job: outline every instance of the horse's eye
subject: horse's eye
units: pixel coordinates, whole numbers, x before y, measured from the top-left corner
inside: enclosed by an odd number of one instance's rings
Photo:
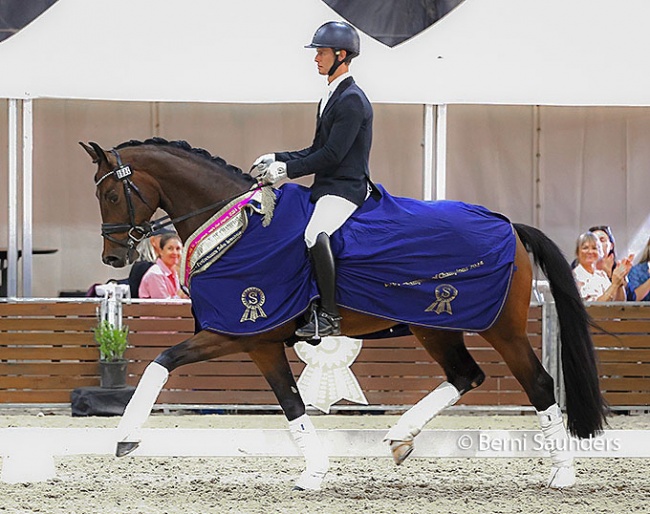
[[[106,200],[111,203],[115,204],[119,202],[119,197],[116,191],[114,190],[109,190],[105,195]]]

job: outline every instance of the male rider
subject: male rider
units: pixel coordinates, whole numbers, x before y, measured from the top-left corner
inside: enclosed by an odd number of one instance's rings
[[[350,61],[360,53],[360,40],[357,31],[349,24],[342,22],[328,22],[317,29],[310,44],[306,48],[316,48],[315,60],[319,74],[328,77],[328,94],[319,104],[315,137],[311,146],[299,151],[280,152],[260,156],[254,164],[262,174],[260,178],[264,184],[272,184],[285,177],[294,178],[314,174],[314,181],[311,187],[311,201],[315,203],[314,211],[305,230],[304,237],[312,262],[320,294],[320,306],[307,324],[295,332],[299,338],[308,340],[328,336],[340,335],[340,317],[335,298],[335,264],[330,245],[330,237],[371,194],[380,195],[370,181],[368,164],[372,138],[373,109],[365,94],[356,84],[349,71]]]

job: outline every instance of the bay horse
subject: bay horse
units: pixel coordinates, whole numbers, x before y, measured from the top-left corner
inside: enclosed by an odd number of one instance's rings
[[[569,265],[557,245],[536,228],[505,221],[514,244],[510,281],[495,321],[479,333],[501,356],[524,390],[536,410],[552,463],[548,486],[556,488],[570,487],[576,480],[566,427],[554,395],[554,382],[533,351],[527,336],[527,319],[531,294],[532,268],[529,252],[548,278],[559,318],[562,365],[569,433],[581,438],[590,437],[600,432],[606,419],[607,407],[599,388],[595,354],[589,332],[590,319],[579,296]],[[135,260],[137,243],[158,228],[173,223],[183,243],[225,206],[260,188],[254,178],[204,150],[193,148],[185,142],[156,138],[143,141],[128,141],[106,152],[97,143],[81,144],[97,166],[94,178],[102,219],[103,263],[115,267],[122,267]],[[289,423],[290,433],[305,458],[305,469],[294,485],[296,489],[319,490],[329,467],[329,461],[307,414],[285,352],[285,343],[292,341],[301,316],[296,317],[261,333],[237,334],[199,327],[192,337],[162,352],[145,370],[119,424],[116,455],[123,456],[136,449],[139,443],[137,432],[147,418],[170,372],[181,366],[241,352],[247,353],[270,385]],[[486,376],[465,347],[462,330],[442,330],[411,323],[410,331],[445,372],[446,379],[403,415],[385,437],[396,464],[401,464],[413,450],[414,439],[428,421],[463,395],[481,385]],[[342,308],[342,334],[354,337],[386,330],[398,324],[395,320]],[[263,295],[249,291],[249,308],[262,314]],[[151,217],[160,206],[168,215],[151,223]]]

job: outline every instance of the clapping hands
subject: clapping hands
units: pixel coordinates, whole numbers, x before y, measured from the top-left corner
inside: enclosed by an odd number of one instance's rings
[[[633,265],[634,254],[629,254],[628,256],[618,261],[617,264],[612,273],[612,283],[616,285],[621,286],[627,284],[627,277]]]

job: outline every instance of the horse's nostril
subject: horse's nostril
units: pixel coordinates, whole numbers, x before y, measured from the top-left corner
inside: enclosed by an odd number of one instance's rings
[[[108,256],[104,256],[102,260],[103,260],[104,264],[109,265],[114,267],[118,267],[117,266],[120,260],[119,258],[113,255],[106,255]]]

